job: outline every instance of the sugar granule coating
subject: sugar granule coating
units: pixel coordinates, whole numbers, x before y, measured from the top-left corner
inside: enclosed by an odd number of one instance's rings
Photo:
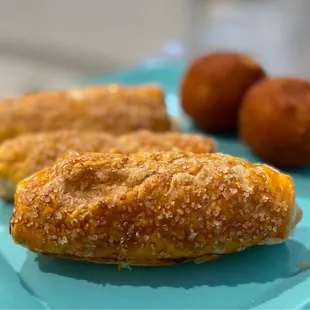
[[[86,152],[119,153],[126,154],[147,151],[186,151],[196,153],[206,153],[215,151],[215,140],[195,134],[185,134],[174,132],[157,133],[144,130],[134,132],[116,137],[100,132],[91,132],[62,130],[53,132],[26,134],[7,140],[0,145],[0,197],[9,199],[13,198],[15,190],[15,186],[19,181],[46,167],[52,166],[58,158],[63,156],[69,151]]]
[[[250,146],[254,153],[266,161],[278,167],[298,167],[310,164],[310,81],[297,78],[271,78],[260,82],[251,88],[244,99],[240,108],[239,119],[239,134],[241,139]]]
[[[180,93],[181,103],[184,110],[193,120],[199,128],[212,132],[229,132],[233,130],[237,127],[237,121],[238,109],[243,97],[250,86],[251,86],[259,80],[265,77],[264,71],[258,63],[250,57],[244,54],[233,52],[216,52],[197,58],[188,68],[183,78],[180,88]]]
[[[15,207],[11,220],[11,233],[14,241],[40,254],[101,262],[118,263],[125,262],[132,265],[167,265],[190,260],[201,262],[214,259],[224,254],[239,251],[258,244],[271,244],[283,242],[301,218],[301,211],[294,202],[294,190],[292,178],[264,165],[255,165],[241,159],[218,153],[212,154],[203,154],[162,152],[160,153],[141,153],[128,155],[87,153],[83,154],[68,154],[53,167],[44,169],[19,184],[15,197]]]
[[[43,132],[63,129],[97,131],[103,131],[115,134],[120,134],[141,129],[146,129],[154,131],[167,131],[171,129],[171,123],[166,111],[164,96],[162,89],[155,85],[133,86],[101,85],[72,90],[35,94],[13,99],[8,99],[0,101],[0,142],[23,133],[36,132]]]

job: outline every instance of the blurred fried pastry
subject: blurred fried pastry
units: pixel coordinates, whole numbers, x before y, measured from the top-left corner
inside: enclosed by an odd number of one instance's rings
[[[44,168],[53,165],[57,159],[71,150],[81,152],[100,152],[100,148],[110,148],[113,143],[113,136],[101,132],[95,133],[89,132],[67,131],[59,131],[43,133],[26,134],[4,141],[0,146],[0,198],[8,199],[12,199],[14,196],[16,185],[19,181]]]
[[[87,153],[83,154],[68,154],[53,167],[42,170],[31,177],[19,183],[15,197],[15,207],[11,220],[10,228],[13,239],[18,243],[39,254],[96,262],[132,265],[168,265],[191,260],[198,262],[209,260],[256,245],[273,244],[284,242],[301,217],[301,211],[295,203],[293,179],[265,165],[255,165],[241,159],[218,153],[204,154],[162,152],[160,153],[140,153],[128,155]]]
[[[207,131],[217,133],[222,133],[234,131],[237,126],[237,119],[239,107],[244,96],[248,89],[258,81],[264,78],[266,74],[260,64],[251,57],[243,53],[223,51],[218,51],[196,58],[193,63],[189,66],[182,80],[180,87],[180,100],[183,109],[198,127]]]
[[[215,140],[198,134],[188,134],[175,132],[155,133],[144,130],[122,135],[114,139],[115,143],[113,148],[108,151],[111,153],[118,153],[125,154],[143,152],[170,151],[180,151],[196,153],[210,153],[215,152],[216,146]],[[101,152],[106,151],[101,149]]]
[[[13,199],[16,184],[23,179],[42,169],[53,165],[58,158],[64,156],[68,151],[87,152],[130,153],[146,151],[187,151],[195,153],[206,153],[215,151],[215,143],[213,139],[194,134],[182,134],[177,132],[155,133],[143,130],[124,135],[117,137],[100,132],[59,131],[54,132],[27,134],[18,136],[14,138],[7,140],[0,145],[0,198]]]
[[[35,94],[13,99],[9,99],[0,101],[0,141],[16,136],[23,133],[34,132],[43,132],[63,129],[95,131],[103,131],[115,134],[120,134],[140,129],[146,129],[154,131],[167,131],[171,129],[171,123],[166,111],[164,95],[160,87],[155,85],[133,86],[101,85],[72,90]]]
[[[293,168],[306,166],[310,164],[310,80],[288,77],[274,77],[263,80],[252,87],[247,93],[240,107],[239,114],[239,136],[251,149],[256,154],[264,161],[278,167]]]

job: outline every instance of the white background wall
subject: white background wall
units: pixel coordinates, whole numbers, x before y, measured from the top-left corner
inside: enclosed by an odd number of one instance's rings
[[[50,1],[45,0],[0,0],[0,96],[7,96],[11,94],[29,89],[37,89],[42,85],[61,84],[66,80],[82,74],[94,74],[111,71],[134,64],[146,56],[159,50],[166,40],[177,37],[183,32],[184,26],[183,9],[184,1],[180,0],[57,0]]]
[[[310,38],[309,34],[310,24],[310,0],[154,0],[0,0],[0,98],[24,92],[56,87],[63,87],[76,77],[106,73],[135,64],[142,59],[159,51],[165,42],[172,39],[186,39],[192,54],[211,49],[239,49],[252,54],[262,62],[272,74],[296,74],[310,77]],[[188,33],[190,19],[192,23],[192,31]]]

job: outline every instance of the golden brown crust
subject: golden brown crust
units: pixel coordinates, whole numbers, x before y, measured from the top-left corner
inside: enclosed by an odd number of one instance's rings
[[[111,153],[118,153],[125,154],[145,152],[172,151],[180,151],[196,153],[210,153],[215,152],[216,148],[215,140],[198,134],[188,134],[175,132],[155,133],[143,130],[132,133],[122,135],[114,139],[114,146],[108,150]],[[106,152],[106,150],[101,150],[101,152]]]
[[[147,129],[155,131],[167,131],[171,129],[171,123],[166,111],[163,92],[159,87],[154,85],[138,86],[129,86],[104,85],[100,86],[86,87],[80,89],[30,95],[19,98],[0,101],[0,141],[28,132],[49,131],[67,129],[109,132],[113,134],[119,134],[140,129]]]
[[[285,240],[290,232],[291,224],[296,218],[291,216],[294,204],[294,191],[292,179],[265,165],[257,166],[241,159],[217,153],[213,154],[201,154],[165,152],[161,153],[141,153],[128,155],[87,153],[83,154],[69,154],[52,168],[46,168],[20,183],[15,196],[15,207],[11,221],[11,233],[15,241],[35,252],[64,257],[73,257],[96,262],[109,258],[115,262],[125,262],[157,265],[166,259],[174,262],[207,258],[211,255],[223,255],[272,240]]]
[[[206,153],[215,151],[215,140],[195,134],[182,134],[177,132],[155,133],[143,130],[115,137],[105,133],[97,132],[61,131],[21,135],[3,142],[0,146],[0,197],[13,198],[15,185],[21,180],[46,167],[52,166],[58,158],[63,156],[69,151],[86,152],[121,153],[123,154],[147,151],[187,151],[195,153]]]
[[[263,160],[280,167],[293,167],[302,166],[310,163],[310,82],[302,79],[294,78],[271,78],[260,82],[251,88],[247,94],[240,108],[239,117],[239,131],[240,137],[244,142],[250,146],[254,153],[263,159]]]
[[[216,52],[196,59],[189,67],[183,78],[180,91],[181,103],[184,110],[193,120],[202,129],[213,132],[228,132],[236,128],[237,122],[238,109],[244,95],[248,88],[259,80],[265,77],[265,73],[259,64],[252,58],[244,54],[233,52]]]
[[[113,136],[99,132],[84,132],[63,130],[59,131],[42,133],[26,134],[20,135],[14,138],[7,140],[0,145],[0,178],[11,182],[16,185],[19,181],[44,168],[54,165],[56,159],[64,155],[69,151],[86,152],[99,152],[104,148],[110,148],[113,143]]]

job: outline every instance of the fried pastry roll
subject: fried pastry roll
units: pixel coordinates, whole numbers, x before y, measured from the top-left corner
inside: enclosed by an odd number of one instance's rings
[[[156,133],[144,130],[133,132],[128,134],[124,134],[114,139],[115,142],[113,147],[108,151],[111,153],[118,153],[125,154],[145,152],[172,151],[179,151],[197,153],[212,153],[216,151],[216,143],[214,139],[197,134],[190,134],[175,132]],[[105,150],[101,150],[101,152],[105,152]]]
[[[116,137],[100,132],[59,131],[53,132],[28,134],[18,136],[3,142],[0,146],[0,198],[12,199],[14,195],[16,184],[23,179],[42,169],[53,165],[58,158],[64,156],[68,151],[87,152],[118,153],[126,154],[147,151],[186,151],[196,153],[207,153],[215,151],[215,140],[195,134],[184,134],[176,132],[156,133],[143,130]]]
[[[167,265],[191,260],[201,262],[257,245],[282,243],[286,239],[301,217],[301,211],[295,203],[293,182],[291,178],[265,165],[255,165],[241,159],[218,153],[204,154],[162,152],[160,153],[140,153],[128,155],[87,153],[83,154],[68,154],[53,167],[42,170],[31,177],[19,183],[15,197],[15,209],[12,216],[10,226],[13,239],[30,250],[40,254],[97,262],[136,265]]]
[[[9,199],[13,199],[17,183],[23,179],[44,168],[54,165],[57,158],[65,155],[68,151],[87,152],[99,152],[103,148],[109,149],[113,143],[113,136],[100,132],[88,132],[68,131],[64,130],[52,132],[25,134],[7,140],[0,144],[0,198]]]
[[[43,132],[63,129],[95,131],[102,131],[109,132],[113,134],[120,134],[140,129],[146,129],[154,131],[167,131],[171,129],[171,122],[166,112],[163,90],[156,85],[132,86],[102,85],[72,90],[35,94],[13,99],[9,99],[0,101],[0,142],[23,133],[34,132]]]

